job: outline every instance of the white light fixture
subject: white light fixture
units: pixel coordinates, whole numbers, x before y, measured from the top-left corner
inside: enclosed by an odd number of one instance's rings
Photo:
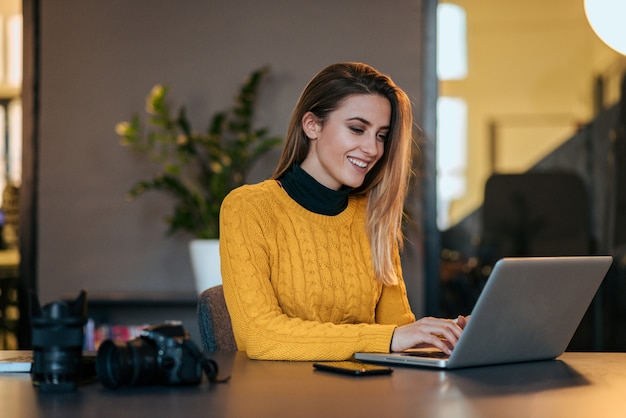
[[[593,30],[600,39],[611,48],[620,53],[626,56],[626,26],[623,21],[626,17],[626,1],[622,0],[584,0],[584,7],[587,18]]]

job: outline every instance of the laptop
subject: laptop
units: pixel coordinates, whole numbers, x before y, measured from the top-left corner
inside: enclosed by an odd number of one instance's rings
[[[448,369],[553,359],[561,355],[567,347],[612,263],[612,256],[583,256],[571,257],[503,258],[496,263],[471,313],[471,317],[453,351],[449,357],[440,351],[432,349],[413,349],[398,353],[355,353],[355,358],[362,361],[391,364],[413,365]]]

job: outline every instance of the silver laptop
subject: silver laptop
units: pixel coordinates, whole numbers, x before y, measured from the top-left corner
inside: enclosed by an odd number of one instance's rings
[[[446,357],[441,351],[430,349],[414,349],[399,353],[355,353],[355,359],[372,362],[435,367],[447,369],[528,361],[554,359],[563,353],[567,347],[607,272],[612,262],[612,256],[583,256],[570,257],[504,258],[497,262],[471,313],[471,317],[451,355]]]

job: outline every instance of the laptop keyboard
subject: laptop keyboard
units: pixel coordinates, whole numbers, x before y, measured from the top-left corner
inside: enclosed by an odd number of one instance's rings
[[[448,359],[449,355],[445,354],[444,352],[438,351],[417,351],[413,352],[407,352],[403,353],[403,355],[416,357],[422,357],[442,359]]]

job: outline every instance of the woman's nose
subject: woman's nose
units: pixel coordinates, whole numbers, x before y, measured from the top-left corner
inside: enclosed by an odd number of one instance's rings
[[[360,148],[364,153],[370,156],[376,156],[378,152],[378,143],[377,145],[378,140],[375,134],[371,135],[367,135],[367,136],[363,141]]]

